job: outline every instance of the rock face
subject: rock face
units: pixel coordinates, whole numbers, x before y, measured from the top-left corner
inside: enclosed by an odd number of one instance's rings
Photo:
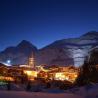
[[[98,32],[92,31],[90,32],[89,32],[83,35],[78,38],[72,38],[60,40],[58,40],[51,44],[43,48],[38,50],[36,47],[29,42],[24,40],[19,44],[15,47],[9,47],[2,52],[0,54],[0,61],[4,62],[8,59],[11,59],[12,60],[12,64],[23,64],[27,63],[28,57],[33,53],[31,52],[35,53],[36,63],[38,65],[42,64],[51,65],[62,65],[60,66],[65,65],[65,66],[68,65],[72,65],[79,66],[83,64],[84,62],[85,57],[88,56],[91,50],[98,46]]]
[[[5,50],[0,53],[0,61],[2,62],[6,62],[7,60],[11,60],[11,63],[14,64],[23,64],[27,63],[28,58],[32,53],[33,52],[37,53],[35,52],[37,52],[37,48],[29,42],[25,40],[23,40],[23,41],[19,43],[16,47],[9,47],[5,49]]]
[[[53,43],[39,50],[38,62],[39,64],[43,63],[41,64],[56,65],[54,64],[59,65],[70,65],[81,66],[84,62],[84,58],[85,60],[86,56],[88,56],[90,51],[95,47],[97,47],[98,43],[98,32],[92,31],[93,32],[89,32],[83,35],[78,38],[73,38],[60,40],[56,41]]]

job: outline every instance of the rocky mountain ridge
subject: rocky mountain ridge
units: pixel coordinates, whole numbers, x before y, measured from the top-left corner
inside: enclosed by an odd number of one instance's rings
[[[44,64],[49,65],[64,65],[64,66],[68,65],[72,65],[79,66],[83,64],[84,62],[85,57],[89,55],[90,50],[93,49],[93,48],[98,46],[98,32],[94,31],[90,31],[92,32],[89,32],[77,38],[73,38],[58,40],[51,44],[41,49],[37,49],[36,46],[33,45],[29,42],[24,40],[15,47],[10,47],[6,48],[3,52],[0,52],[0,61],[4,62],[8,59],[11,59],[12,60],[12,64],[26,64],[28,60],[28,58],[32,53],[32,51],[35,55],[36,63],[36,65]]]

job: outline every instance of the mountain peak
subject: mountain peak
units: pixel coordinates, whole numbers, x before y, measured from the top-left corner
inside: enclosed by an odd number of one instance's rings
[[[23,40],[16,46],[27,45],[29,44],[32,45],[29,41],[25,40]]]
[[[91,36],[94,35],[92,36],[98,35],[98,32],[96,31],[90,31],[83,35],[84,36],[89,36],[87,35]]]
[[[91,31],[81,36],[81,38],[88,39],[98,39],[98,32],[96,31]]]
[[[29,48],[31,47],[36,48],[36,46],[35,46],[30,42],[26,40],[22,40],[17,46],[19,48],[23,47],[21,48],[25,47],[24,48],[30,47]]]

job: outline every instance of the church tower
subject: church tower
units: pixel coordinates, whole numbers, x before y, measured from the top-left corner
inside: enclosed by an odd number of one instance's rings
[[[28,67],[33,68],[35,68],[35,57],[33,52],[29,58],[28,65]]]

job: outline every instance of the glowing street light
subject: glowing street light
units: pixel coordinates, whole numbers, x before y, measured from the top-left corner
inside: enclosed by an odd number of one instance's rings
[[[6,63],[9,67],[11,64],[11,60],[7,60]]]
[[[7,63],[10,64],[11,62],[11,60],[7,60]]]

